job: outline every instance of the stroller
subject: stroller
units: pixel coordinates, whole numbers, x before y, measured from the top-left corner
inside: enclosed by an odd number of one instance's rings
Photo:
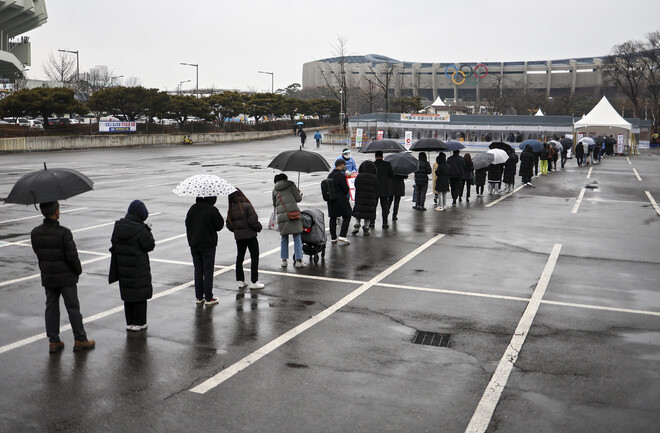
[[[315,209],[310,209],[301,211],[301,217],[303,228],[302,236],[303,248],[303,253],[310,256],[310,259],[314,261],[315,264],[319,262],[319,253],[324,260],[325,256],[326,242],[327,238],[324,220],[324,214],[321,210]]]

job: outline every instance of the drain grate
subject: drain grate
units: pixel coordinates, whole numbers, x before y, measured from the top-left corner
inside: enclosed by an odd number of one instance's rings
[[[439,347],[448,347],[449,342],[450,334],[444,334],[432,332],[424,331],[417,331],[412,341],[414,345],[416,344]]]

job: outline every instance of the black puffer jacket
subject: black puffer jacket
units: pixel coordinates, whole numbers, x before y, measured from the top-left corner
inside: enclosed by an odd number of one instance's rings
[[[346,218],[351,217],[352,211],[348,195],[350,190],[345,175],[342,171],[335,169],[328,175],[328,179],[333,179],[336,195],[336,199],[332,201],[328,202],[329,217],[339,217]]]
[[[405,196],[405,181],[408,177],[409,176],[395,175],[392,179],[392,191],[391,191],[393,196],[398,196],[400,197]]]
[[[377,193],[378,197],[389,197],[393,195],[391,190],[392,188],[391,182],[394,175],[393,169],[391,163],[382,159],[378,159],[373,163],[377,171],[376,175],[378,179]]]
[[[503,178],[504,182],[510,184],[515,183],[516,170],[518,161],[519,160],[518,156],[513,152],[509,157],[509,159],[505,162],[504,169],[504,174]]]
[[[234,233],[235,240],[243,240],[255,238],[262,229],[262,225],[259,221],[258,216],[252,204],[247,199],[235,192],[229,195],[229,207],[227,213],[227,229]]]
[[[488,171],[488,167],[486,167],[481,169],[475,170],[475,179],[474,181],[476,186],[484,186],[486,182],[486,179]]]
[[[372,220],[376,220],[376,211],[378,200],[378,190],[379,180],[376,175],[376,169],[375,164],[370,161],[365,161],[360,167],[358,176],[355,181],[355,203],[352,215],[356,218]]]
[[[491,183],[497,182],[501,182],[503,170],[503,165],[505,164],[491,164],[488,169],[488,182]]]
[[[414,179],[416,184],[428,184],[429,178],[428,180],[428,175],[432,173],[432,169],[427,159],[426,153],[421,152],[419,158],[419,163],[417,171],[413,174],[415,175]]]
[[[133,302],[143,301],[151,298],[153,294],[150,264],[148,253],[154,249],[155,243],[153,236],[149,227],[136,216],[128,213],[124,218],[116,221],[111,239],[112,247],[111,251],[114,256],[122,301]]]
[[[465,172],[467,169],[465,161],[463,157],[457,154],[447,157],[447,163],[450,168],[450,178],[463,179],[465,175]]]
[[[57,220],[46,218],[41,225],[32,230],[31,235],[32,247],[37,256],[41,273],[42,286],[49,288],[59,288],[77,284],[82,268],[78,255],[76,246],[71,232],[68,228],[61,226]]]
[[[216,197],[210,197],[204,198],[198,197],[195,204],[188,211],[185,222],[189,246],[194,249],[211,249],[217,247],[218,237],[217,232],[221,230],[224,226],[224,221],[219,211],[214,205],[216,202]]]
[[[536,159],[534,153],[528,147],[520,154],[520,164],[519,175],[524,178],[528,178],[531,179],[533,176],[533,172],[534,166]]]
[[[436,176],[436,183],[434,186],[435,191],[441,192],[445,192],[449,191],[450,187],[450,182],[451,166],[445,161],[441,161],[443,162],[438,162],[437,168],[435,172]]]

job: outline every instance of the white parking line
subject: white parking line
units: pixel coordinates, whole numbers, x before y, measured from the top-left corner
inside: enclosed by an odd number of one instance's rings
[[[204,394],[224,382],[289,341],[333,314],[361,295],[397,270],[424,251],[445,235],[439,234],[428,241],[364,284],[363,284],[340,300],[328,308],[273,340],[269,343],[248,355],[217,374],[194,387],[189,390],[196,393]]]
[[[489,203],[484,207],[489,208],[493,206],[514,194],[525,187],[525,185],[520,185],[511,192]]]
[[[0,225],[1,224],[20,221],[31,219],[39,218],[43,218],[43,216],[41,215],[35,215],[31,216],[19,218],[0,221]],[[70,213],[88,209],[87,207],[80,207],[82,208],[77,208],[65,210],[61,210],[60,212],[61,214],[66,213]]]
[[[639,174],[637,170],[634,168],[633,167],[633,171],[636,176],[638,180],[638,181],[642,181],[642,179]]]
[[[629,165],[633,165],[632,164],[628,156],[626,156],[626,159]]]
[[[489,425],[493,414],[508,380],[511,371],[517,359],[545,293],[556,264],[562,245],[555,244],[538,283],[513,335],[510,343],[500,361],[465,431],[471,433],[484,433]]]
[[[582,188],[577,199],[575,204],[571,212],[571,213],[576,214],[584,197],[585,191],[586,193],[586,188]]]
[[[591,166],[588,171],[586,177],[587,179],[591,178],[591,175],[593,170],[593,166]]]
[[[652,205],[658,214],[659,216],[660,214],[660,208],[653,197],[649,191],[645,191],[645,193],[649,199]]]

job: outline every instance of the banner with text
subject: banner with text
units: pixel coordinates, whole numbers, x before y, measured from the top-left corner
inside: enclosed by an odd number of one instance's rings
[[[450,121],[450,116],[448,113],[440,114],[434,114],[412,113],[401,113],[400,118],[401,121],[430,122],[446,122]]]
[[[123,121],[111,122],[103,121],[99,123],[99,132],[136,132],[136,122],[132,121]]]
[[[412,131],[405,131],[405,141],[404,145],[406,149],[406,150],[410,150],[410,149],[412,145]]]
[[[355,141],[357,149],[362,147],[363,132],[363,129],[361,128],[357,128],[356,131],[356,136]]]

